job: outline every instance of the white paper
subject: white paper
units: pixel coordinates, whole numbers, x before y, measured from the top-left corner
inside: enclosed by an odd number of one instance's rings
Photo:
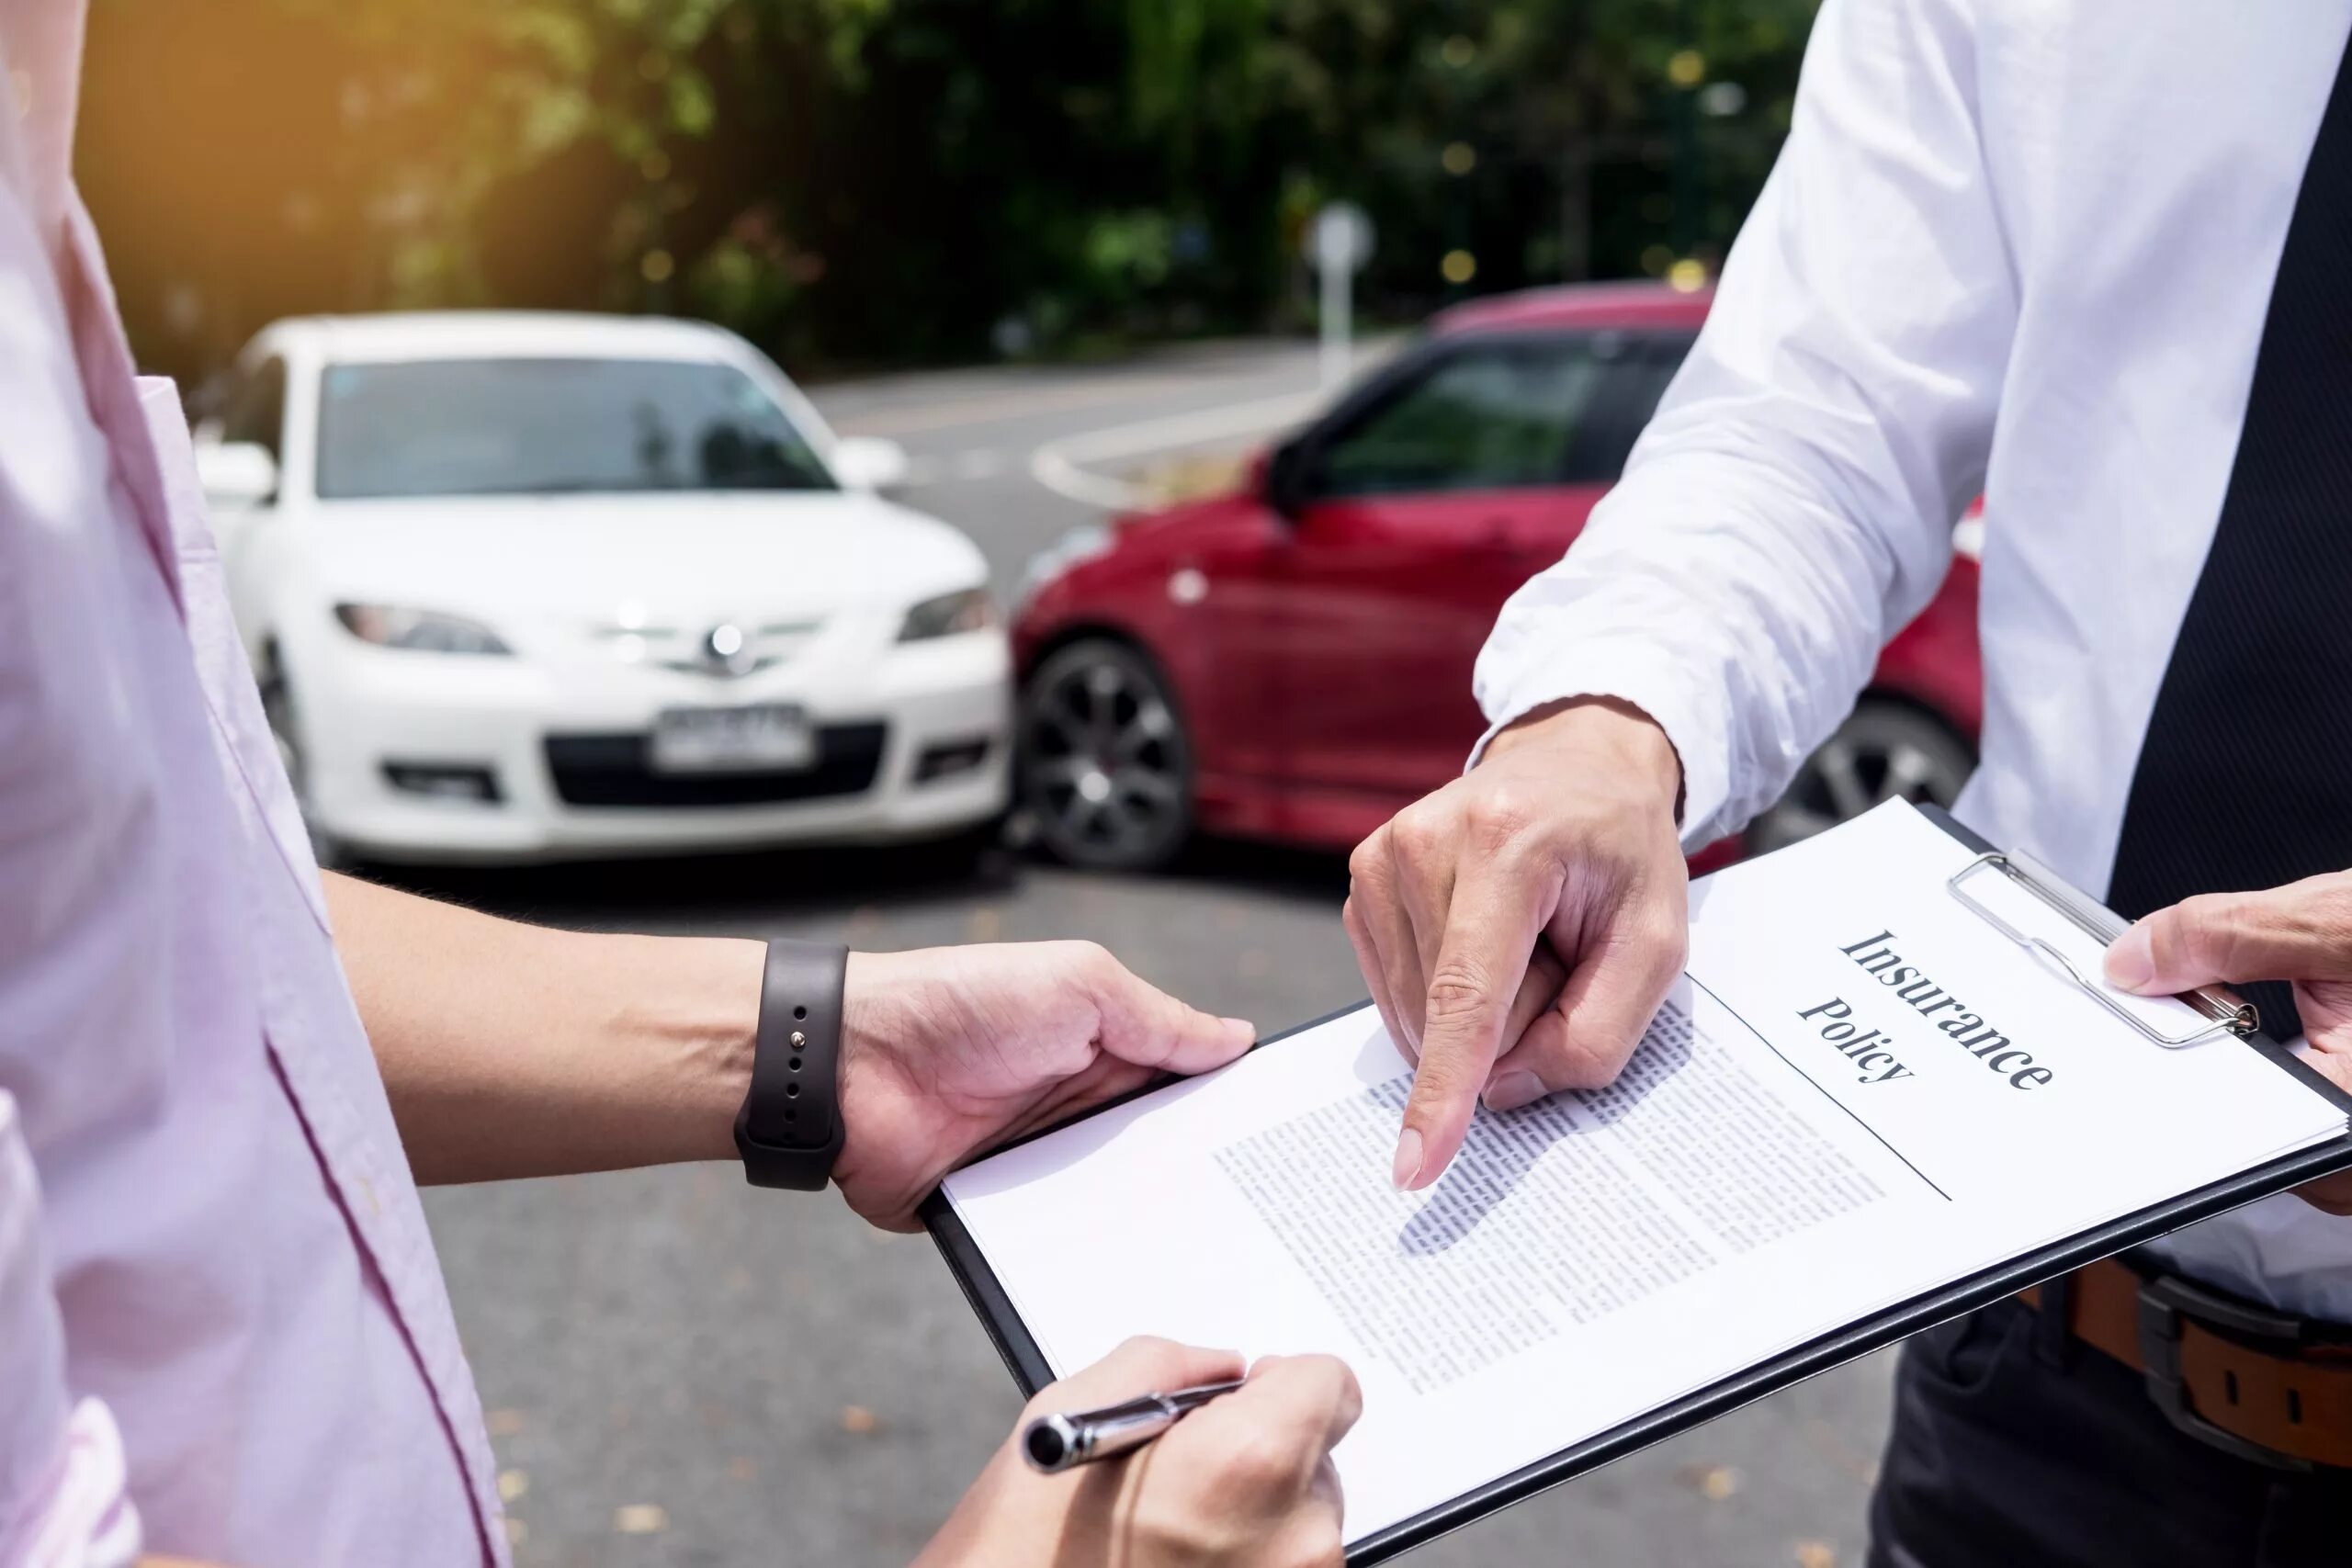
[[[1690,969],[1617,1086],[1476,1120],[1464,1153],[1430,1192],[1396,1193],[1388,1171],[1409,1071],[1369,1009],[1320,1025],[1233,1065],[984,1161],[949,1179],[946,1194],[1057,1375],[1088,1363],[1138,1332],[1258,1354],[1326,1350],[1350,1360],[1366,1391],[1364,1419],[1338,1451],[1352,1541],[1868,1314],[2345,1131],[2332,1102],[2239,1043],[2163,1051],[1952,898],[1944,886],[1971,852],[1898,802],[1815,839],[1695,884]]]

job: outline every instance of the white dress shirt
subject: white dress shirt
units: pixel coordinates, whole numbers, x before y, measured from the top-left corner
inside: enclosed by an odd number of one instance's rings
[[[1983,762],[1957,813],[1993,842],[2024,849],[2094,893],[2108,886],[2142,738],[2222,511],[2277,267],[2305,165],[2352,27],[2352,0],[2268,1],[2220,13],[2199,0],[2144,0],[2125,8],[2052,0],[1826,0],[1815,27],[1788,143],[1728,261],[1707,327],[1613,491],[1572,552],[1511,598],[1477,664],[1477,696],[1496,725],[1566,695],[1612,694],[1649,712],[1679,748],[1687,777],[1686,844],[1695,847],[1738,828],[1772,801],[1851,706],[1883,644],[1928,602],[1947,570],[1956,519],[1980,490],[1987,502],[1980,609],[1985,688]],[[2169,1243],[2184,1269],[2289,1309],[2352,1322],[2352,1225],[2283,1196],[2180,1234]]]

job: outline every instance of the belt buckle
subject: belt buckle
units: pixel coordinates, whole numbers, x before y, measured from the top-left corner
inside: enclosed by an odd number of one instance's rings
[[[2200,1287],[2174,1274],[2143,1274],[2138,1291],[2137,1336],[2148,1396],[2177,1428],[2235,1457],[2285,1472],[2307,1473],[2316,1469],[2313,1461],[2243,1438],[2199,1415],[2191,1403],[2181,1371],[2180,1333],[2184,1317],[2227,1339],[2261,1341],[2297,1350],[2306,1343],[2300,1319],[2262,1309]]]

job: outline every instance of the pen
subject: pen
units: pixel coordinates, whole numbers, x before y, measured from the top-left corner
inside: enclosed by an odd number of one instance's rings
[[[1239,1380],[1144,1395],[1096,1410],[1037,1416],[1023,1432],[1022,1450],[1031,1467],[1042,1472],[1057,1472],[1089,1461],[1120,1455],[1157,1438],[1188,1412],[1243,1386]]]

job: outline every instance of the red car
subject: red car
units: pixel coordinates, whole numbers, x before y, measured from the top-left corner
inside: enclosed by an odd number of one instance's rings
[[[1012,633],[1021,678],[1019,796],[1046,847],[1075,864],[1136,870],[1166,862],[1195,829],[1342,850],[1456,773],[1484,723],[1471,695],[1472,663],[1508,594],[1566,550],[1613,480],[1699,330],[1709,297],[1641,285],[1570,287],[1502,297],[1456,308],[1313,423],[1257,459],[1235,491],[1081,531],[1038,560]],[[1856,712],[1747,840],[1759,849],[1805,835],[1895,794],[1948,805],[1971,770],[1981,712],[1974,561],[1964,552],[1929,608],[1889,645]]]

